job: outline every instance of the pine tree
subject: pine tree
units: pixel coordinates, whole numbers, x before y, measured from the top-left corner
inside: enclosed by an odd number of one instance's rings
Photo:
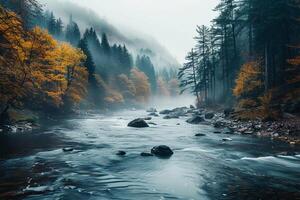
[[[70,18],[69,23],[66,28],[66,33],[65,37],[66,41],[70,42],[73,46],[77,46],[81,36],[80,35],[80,31],[78,25],[73,20],[71,15]]]
[[[197,57],[197,53],[196,53],[193,48],[188,54],[186,57],[186,61],[187,61],[183,66],[183,67],[179,69],[178,76],[179,81],[180,79],[180,83],[179,85],[181,89],[181,94],[187,90],[189,90],[194,94],[195,94],[197,98],[197,102],[200,102],[200,97],[199,90],[198,92],[199,87],[197,87],[198,83],[197,74],[197,68],[196,63]]]

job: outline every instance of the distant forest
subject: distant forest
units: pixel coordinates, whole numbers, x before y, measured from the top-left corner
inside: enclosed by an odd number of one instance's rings
[[[186,62],[180,70],[178,75],[182,92],[187,91],[192,91],[198,99],[199,106],[207,105],[224,104],[228,106],[235,106],[236,111],[239,112],[242,118],[254,118],[258,117],[263,118],[275,119],[281,116],[283,112],[300,112],[300,11],[300,0],[221,0],[214,10],[220,14],[213,20],[210,27],[202,25],[197,27],[195,39],[195,45],[186,58]]]
[[[176,95],[178,86],[175,69],[156,70],[149,56],[145,54],[133,56],[124,44],[110,44],[108,35],[104,32],[99,35],[92,26],[83,32],[71,15],[68,23],[64,24],[62,20],[54,15],[52,11],[45,10],[36,0],[0,0],[0,47],[0,69],[0,88],[1,119],[5,119],[9,108],[18,108],[23,107],[37,110],[66,113],[79,107],[92,108],[109,108],[147,103],[151,95]]]

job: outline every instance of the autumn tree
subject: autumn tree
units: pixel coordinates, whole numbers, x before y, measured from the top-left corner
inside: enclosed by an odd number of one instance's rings
[[[25,103],[27,99],[32,99],[36,100],[36,107],[47,105],[58,108],[64,104],[63,98],[67,92],[71,95],[74,101],[78,102],[79,96],[83,97],[83,93],[72,93],[70,88],[79,83],[84,89],[84,71],[78,67],[85,58],[84,54],[80,51],[76,50],[69,46],[61,45],[56,41],[45,31],[37,27],[31,30],[24,30],[20,19],[15,13],[7,11],[1,7],[0,12],[0,30],[1,34],[0,43],[1,48],[0,53],[0,65],[1,69],[0,76],[1,77],[0,84],[1,90],[0,94],[1,98],[1,116],[5,115],[8,109]],[[67,68],[74,66],[72,77],[68,72]],[[70,78],[75,77],[74,73],[81,73],[82,78]],[[69,79],[65,78],[69,75]],[[70,81],[71,79],[78,81]]]
[[[136,88],[136,98],[138,102],[145,103],[148,101],[151,93],[150,84],[148,80],[148,78],[144,73],[140,71],[136,68],[134,68],[131,70],[131,74],[130,78],[134,84]]]

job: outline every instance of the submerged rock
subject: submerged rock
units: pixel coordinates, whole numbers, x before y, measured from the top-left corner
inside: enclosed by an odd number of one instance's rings
[[[222,141],[232,141],[232,139],[230,138],[223,138]]]
[[[70,147],[63,148],[63,151],[66,152],[70,152],[74,150],[74,149]]]
[[[160,114],[165,114],[163,115],[169,114],[173,111],[170,110],[162,110],[162,111],[158,113]]]
[[[162,118],[164,119],[178,119],[179,117],[180,116],[173,114],[169,114],[171,115],[167,115]]]
[[[170,147],[169,147],[165,145],[158,145],[160,146],[156,146],[151,149],[151,153],[155,155],[156,156],[163,158],[168,158],[172,156],[173,154],[173,152]]]
[[[192,124],[198,124],[205,121],[206,120],[202,119],[204,118],[198,115],[196,116],[195,116],[187,120],[186,122]]]
[[[149,157],[154,156],[152,153],[142,152],[140,155],[144,157]]]
[[[128,124],[128,127],[143,128],[149,127],[149,126],[145,121],[144,119],[139,118],[137,119],[136,119],[132,121]]]
[[[144,120],[148,121],[152,119],[151,117],[147,117],[143,118]]]
[[[194,135],[197,137],[202,137],[207,135],[205,134],[199,133]]]
[[[126,154],[126,152],[125,151],[121,151],[121,150],[117,152],[116,155],[121,156],[127,155]]]

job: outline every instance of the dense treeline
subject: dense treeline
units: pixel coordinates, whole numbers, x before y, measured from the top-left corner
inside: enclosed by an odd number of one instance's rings
[[[215,9],[219,14],[212,22],[211,27],[201,26],[197,26],[196,45],[186,57],[187,61],[180,70],[178,75],[181,81],[182,92],[188,89],[192,91],[197,97],[200,104],[210,104],[220,102],[230,104],[236,103],[236,108],[240,111],[246,112],[248,108],[256,108],[250,112],[255,116],[270,117],[278,117],[281,111],[287,110],[291,112],[299,111],[300,99],[300,74],[299,62],[300,24],[299,20],[300,14],[300,1],[296,0],[278,0],[275,2],[271,0],[221,0]]]
[[[135,62],[126,45],[110,44],[108,36],[103,32],[100,38],[92,26],[81,33],[80,28],[71,16],[66,26],[60,18],[56,18],[53,12],[43,11],[42,7],[36,0],[0,1],[1,5],[0,22],[0,59],[1,77],[0,84],[1,90],[0,94],[1,120],[8,119],[7,115],[9,108],[18,108],[23,107],[40,111],[50,111],[63,113],[72,111],[80,106],[84,106],[88,108],[119,106],[146,103],[152,94],[156,94],[158,78],[151,60],[147,55],[138,55]]]

